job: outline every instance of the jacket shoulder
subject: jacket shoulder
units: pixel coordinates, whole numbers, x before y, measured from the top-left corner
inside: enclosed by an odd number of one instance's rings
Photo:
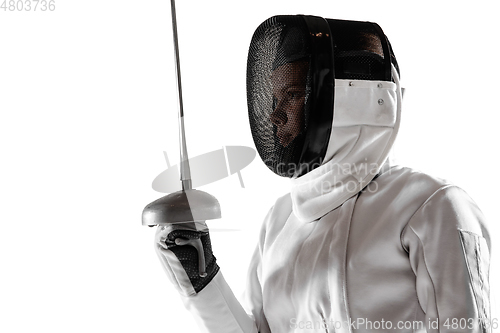
[[[461,188],[450,182],[407,167],[393,167],[385,173],[380,176],[380,180],[384,185],[381,184],[381,190],[385,185],[388,189],[387,193],[392,193],[392,197],[395,202],[405,202],[410,208],[412,223],[416,225],[423,221],[426,224],[432,223],[442,225],[449,224],[453,227],[473,232],[483,236],[488,234],[484,217],[477,205],[467,193]]]
[[[450,182],[407,167],[395,166],[387,168],[366,187],[358,197],[357,205],[362,208],[376,212],[386,212],[383,214],[394,214],[390,216],[397,216],[403,222],[408,221],[411,217],[433,194],[441,189],[451,186]]]
[[[394,194],[405,195],[420,194],[424,200],[424,201],[440,189],[445,187],[454,186],[450,181],[436,177],[412,168],[399,166],[393,166],[381,174],[376,180],[381,189],[384,188],[394,188]]]

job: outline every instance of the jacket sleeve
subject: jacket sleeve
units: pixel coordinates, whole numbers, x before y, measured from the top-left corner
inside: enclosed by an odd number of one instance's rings
[[[226,282],[220,270],[212,281],[202,290],[194,296],[181,296],[185,307],[193,316],[200,328],[201,332],[220,333],[258,333],[253,319],[245,311],[234,295],[232,291]]]
[[[156,236],[155,248],[161,263],[169,279],[178,291],[185,307],[191,313],[198,325],[201,332],[216,333],[258,333],[253,319],[245,311],[234,295],[232,291],[226,282],[220,270],[214,277],[202,290],[197,293],[194,290],[185,271],[177,258],[172,252],[162,245],[162,238],[166,237],[161,230]]]
[[[265,243],[266,227],[270,221],[273,208],[271,208],[266,217],[262,226],[258,244],[252,257],[248,271],[246,288],[244,298],[245,308],[239,303],[222,275],[221,269],[210,282],[198,294],[194,291],[184,270],[174,254],[161,246],[163,234],[157,232],[156,239],[156,251],[167,275],[178,291],[186,309],[192,314],[202,332],[219,333],[271,333],[270,329],[264,314],[261,281],[262,283],[262,260]]]
[[[409,256],[411,267],[416,276],[416,290],[419,303],[425,314],[425,322],[428,332],[491,332],[490,324],[489,283],[488,279],[491,244],[483,215],[477,206],[463,190],[454,186],[445,186],[436,191],[415,213],[403,231],[402,236],[402,244]]]
[[[264,313],[263,304],[262,279],[262,260],[265,243],[266,230],[266,226],[271,214],[272,209],[267,216],[260,232],[259,241],[251,260],[248,271],[246,288],[244,298],[247,311],[250,312],[256,324],[259,333],[272,333]]]

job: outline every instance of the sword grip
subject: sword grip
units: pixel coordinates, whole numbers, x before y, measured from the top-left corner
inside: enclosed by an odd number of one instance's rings
[[[188,240],[180,238],[176,238],[175,240],[175,244],[179,246],[186,246],[184,245],[192,246],[197,250],[198,254],[198,264],[199,276],[201,277],[205,277],[207,276],[205,259],[203,246],[201,240],[202,239],[190,239]]]

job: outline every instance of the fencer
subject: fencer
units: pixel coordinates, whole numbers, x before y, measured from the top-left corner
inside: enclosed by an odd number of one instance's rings
[[[258,242],[248,270],[245,298],[241,305],[227,284],[211,250],[208,228],[201,223],[189,230],[158,227],[154,247],[169,278],[178,290],[185,305],[204,332],[274,332],[488,332],[490,315],[488,274],[491,243],[484,216],[470,197],[460,188],[450,183],[406,167],[394,165],[389,161],[389,153],[399,130],[402,102],[399,67],[390,43],[380,27],[375,23],[327,19],[313,16],[274,16],[257,27],[250,44],[247,67],[247,92],[249,123],[257,151],[268,168],[279,176],[290,177],[290,193],[278,199],[265,217]],[[206,277],[199,276],[197,254],[193,247],[175,243],[179,239],[202,239],[207,264]]]

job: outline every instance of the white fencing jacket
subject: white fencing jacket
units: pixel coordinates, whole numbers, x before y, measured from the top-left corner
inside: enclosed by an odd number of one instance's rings
[[[223,333],[228,332],[380,332],[383,327],[395,332],[444,332],[488,332],[482,329],[489,324],[489,302],[488,273],[490,244],[482,213],[464,191],[457,187],[407,168],[393,167],[383,173],[367,188],[321,218],[311,222],[302,222],[293,214],[290,194],[280,198],[265,219],[258,246],[251,261],[244,310],[225,281],[221,271],[198,295],[182,296],[185,306],[194,316],[203,332]],[[378,186],[378,190],[371,192],[372,187]]]
[[[158,231],[156,241],[157,252],[170,279],[178,288],[185,306],[193,315],[203,332],[223,333],[354,332],[489,332],[489,288],[488,279],[490,240],[482,213],[463,190],[444,181],[410,169],[383,164],[399,127],[400,103],[400,88],[397,82],[356,81],[352,83],[336,81],[334,126],[325,164],[292,182],[291,193],[278,199],[264,220],[258,244],[250,264],[244,305],[240,304],[225,281],[221,270],[205,288],[196,295],[184,271],[172,252],[160,246],[167,234]],[[353,101],[358,101],[359,107],[352,108]],[[386,103],[376,103],[381,97]]]

